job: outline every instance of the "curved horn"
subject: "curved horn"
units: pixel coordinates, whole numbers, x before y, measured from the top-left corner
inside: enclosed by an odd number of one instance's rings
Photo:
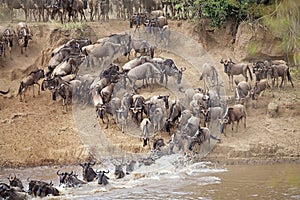
[[[59,176],[63,174],[58,172],[60,172],[60,169],[59,171],[58,169],[57,174]]]
[[[73,171],[69,172],[71,173],[68,173],[69,176],[73,175]]]
[[[107,172],[103,171],[103,173],[109,173],[109,171],[108,169]]]
[[[91,162],[90,165],[94,166],[96,163],[94,160],[92,164]]]
[[[96,173],[101,173],[101,170],[96,170]]]

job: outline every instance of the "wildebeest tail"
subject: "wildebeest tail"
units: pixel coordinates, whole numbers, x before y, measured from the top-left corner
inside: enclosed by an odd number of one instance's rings
[[[52,100],[56,101],[56,92],[53,92],[52,95]]]
[[[24,85],[23,80],[20,84],[18,91],[18,95],[20,95],[24,87]]]
[[[293,84],[291,75],[289,69],[287,71],[287,77],[289,82],[290,80],[292,87],[294,87],[294,84]]]
[[[247,69],[249,73],[250,77],[251,82],[253,79],[251,71],[248,65],[247,64]]]

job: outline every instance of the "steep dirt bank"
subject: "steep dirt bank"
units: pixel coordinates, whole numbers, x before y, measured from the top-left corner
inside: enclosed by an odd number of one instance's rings
[[[21,54],[15,46],[13,60],[6,59],[0,71],[0,90],[11,88],[11,93],[6,97],[0,96],[0,139],[1,149],[0,166],[24,166],[58,164],[73,164],[81,160],[92,159],[96,154],[96,160],[102,155],[90,146],[86,145],[87,141],[103,142],[98,133],[104,131],[106,140],[114,144],[114,149],[107,149],[109,153],[114,153],[119,149],[129,153],[144,153],[148,149],[142,148],[141,143],[136,135],[122,134],[116,126],[103,131],[96,123],[95,114],[91,113],[91,118],[81,118],[88,121],[90,127],[83,127],[87,134],[79,134],[81,127],[74,122],[74,117],[72,111],[65,113],[61,112],[61,102],[53,102],[48,91],[42,93],[33,98],[30,90],[27,96],[27,103],[19,102],[19,97],[16,97],[18,86],[23,77],[32,70],[37,68],[46,67],[47,59],[42,62],[42,54],[47,57],[53,47],[50,45],[58,45],[75,34],[65,34],[69,31],[61,31],[59,24],[29,24],[34,33],[34,39],[28,51],[28,58]],[[298,135],[300,130],[299,117],[299,110],[300,93],[297,89],[300,83],[296,82],[294,90],[289,84],[286,91],[276,91],[274,100],[268,92],[259,101],[258,109],[253,109],[249,101],[247,108],[248,116],[246,130],[241,125],[238,133],[232,133],[229,129],[226,137],[222,136],[222,144],[217,144],[206,159],[221,162],[233,163],[238,160],[263,160],[267,158],[273,161],[286,159],[291,160],[299,160],[300,152],[300,139]],[[86,27],[89,31],[87,36],[91,37],[93,41],[104,36],[128,30],[128,23],[123,21],[112,21],[108,23],[89,23]],[[217,44],[213,46],[208,43],[206,49],[216,64],[218,70],[223,79],[227,81],[227,77],[224,76],[223,69],[219,62],[222,57],[230,57],[238,61],[238,54],[230,49]],[[161,56],[173,58],[179,66],[188,66],[183,78],[191,82],[193,87],[202,86],[197,73],[189,63],[178,55],[162,51]],[[171,29],[199,41],[199,33],[195,34],[193,25],[186,22],[172,21],[170,25]],[[271,100],[279,104],[279,114],[274,118],[267,118],[266,113],[266,107]],[[153,95],[168,91],[161,87],[156,86]],[[193,55],[194,46],[188,46],[188,51]],[[161,132],[160,137],[168,138],[167,134]],[[91,108],[85,108],[89,112],[95,112]],[[50,38],[50,34],[54,31],[56,35]],[[232,91],[227,91],[227,95],[232,95]],[[122,57],[121,62],[126,62]]]

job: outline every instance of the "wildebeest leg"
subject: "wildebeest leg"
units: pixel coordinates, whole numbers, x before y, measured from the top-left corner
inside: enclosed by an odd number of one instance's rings
[[[32,85],[33,97],[35,97],[34,88],[34,84]]]
[[[236,131],[234,132],[238,132],[239,120],[237,120]]]
[[[41,85],[39,83],[35,83],[39,86],[38,89],[38,95],[40,95],[40,91]]]

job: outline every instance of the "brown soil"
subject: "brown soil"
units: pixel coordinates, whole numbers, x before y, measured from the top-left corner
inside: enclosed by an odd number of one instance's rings
[[[61,112],[61,101],[55,102],[51,100],[50,92],[46,91],[33,97],[31,89],[27,93],[27,102],[20,102],[17,92],[21,80],[33,69],[45,67],[52,49],[61,44],[69,38],[77,36],[84,33],[94,41],[98,38],[128,30],[128,23],[123,21],[112,21],[105,23],[90,23],[82,31],[62,31],[59,24],[29,24],[34,36],[27,53],[28,57],[22,55],[18,48],[14,46],[12,60],[4,58],[0,73],[0,89],[5,90],[10,87],[10,94],[0,97],[0,166],[12,167],[61,164],[74,164],[79,160],[98,159],[105,150],[110,154],[122,150],[128,153],[144,153],[148,150],[142,147],[138,137],[138,126],[125,133],[121,133],[117,126],[111,124],[108,130],[103,130],[102,124],[98,125],[93,108],[74,108],[72,113],[70,106],[68,112]],[[257,161],[299,161],[300,155],[300,139],[299,135],[300,127],[300,108],[299,103],[300,99],[299,83],[295,82],[295,89],[288,85],[286,91],[276,91],[274,100],[268,92],[260,98],[257,110],[251,107],[252,102],[248,102],[247,110],[248,114],[247,121],[247,128],[239,127],[239,132],[235,133],[228,129],[226,137],[222,135],[222,143],[216,145],[213,151],[204,159],[220,162],[233,163],[242,161],[255,163]],[[208,40],[206,46],[211,57],[214,61],[223,79],[227,80],[218,61],[223,57],[238,58],[231,49],[222,47],[214,40],[210,45],[211,38],[206,36]],[[168,52],[159,52],[160,56],[175,58],[177,65],[188,67],[183,77],[191,82],[193,87],[202,86],[198,81],[198,76],[191,65],[179,56]],[[186,22],[175,22],[170,22],[170,28],[199,41],[199,33],[194,32],[193,25]],[[273,101],[279,104],[279,114],[274,118],[270,118],[266,115],[268,103]],[[156,85],[153,93],[149,93],[148,89],[143,89],[143,94],[147,96],[164,93],[171,93],[172,100],[176,95],[162,86]],[[169,136],[162,132],[157,135],[168,140]],[[83,112],[79,119],[83,124],[78,124],[78,116],[73,113]],[[98,143],[102,148],[89,145],[91,142]],[[113,147],[109,146],[105,149],[106,143],[112,143]],[[88,116],[84,116],[87,112],[92,113]],[[119,62],[125,62],[122,57]],[[231,91],[226,92],[231,95]],[[102,152],[97,152],[100,148]]]

